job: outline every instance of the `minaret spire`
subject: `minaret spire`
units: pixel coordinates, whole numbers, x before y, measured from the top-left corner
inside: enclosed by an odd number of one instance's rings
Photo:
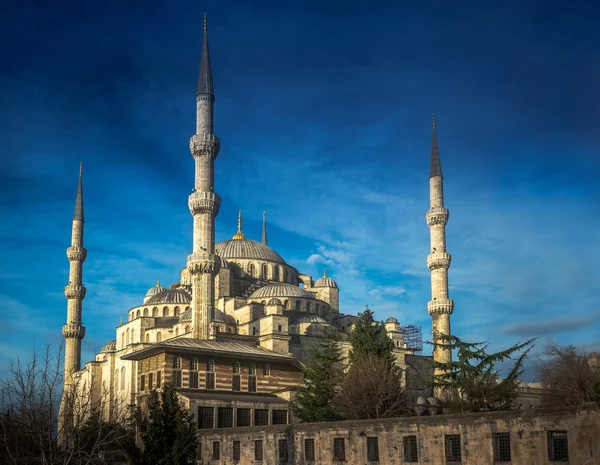
[[[449,299],[448,288],[448,272],[451,262],[451,256],[446,250],[446,238],[445,229],[449,216],[449,210],[444,207],[443,179],[436,130],[436,122],[434,113],[433,122],[431,164],[429,184],[430,184],[430,208],[426,214],[427,223],[430,229],[430,236],[431,252],[427,257],[426,262],[431,274],[431,288],[432,300],[428,302],[428,311],[432,318],[433,341],[440,343],[440,334],[450,335],[450,316],[453,312],[454,302]],[[451,361],[452,355],[450,350],[437,347],[434,351],[433,356],[435,361],[446,363]]]
[[[263,211],[263,216],[262,235],[262,244],[267,245],[267,238],[266,219],[266,211]]]
[[[191,137],[190,148],[195,164],[194,189],[188,200],[190,211],[193,216],[193,250],[187,260],[187,267],[191,274],[192,286],[192,338],[209,339],[211,332],[210,326],[213,316],[215,276],[219,273],[220,261],[215,255],[215,219],[219,211],[221,199],[214,191],[214,162],[220,150],[220,140],[214,135],[213,106],[215,101],[208,43],[206,14],[204,20],[204,36],[200,71],[196,96],[196,133]]]
[[[238,220],[237,231],[235,235],[234,235],[232,239],[235,240],[245,240],[246,238],[242,231],[242,209],[239,209],[238,216]]]
[[[86,290],[82,283],[82,267],[87,255],[87,250],[83,247],[84,227],[82,174],[82,164],[80,164],[78,188],[76,196],[75,207],[72,223],[72,231],[71,246],[67,248],[67,257],[70,263],[69,282],[64,290],[67,301],[67,320],[62,331],[65,341],[64,381],[66,386],[72,385],[74,382],[72,374],[80,370],[81,358],[81,341],[85,334],[85,329],[82,325],[82,302],[85,297]]]

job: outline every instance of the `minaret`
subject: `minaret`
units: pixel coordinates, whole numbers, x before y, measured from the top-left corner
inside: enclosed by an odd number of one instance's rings
[[[193,216],[193,250],[187,259],[187,266],[192,276],[192,337],[199,339],[208,339],[210,334],[210,324],[213,312],[215,276],[219,272],[220,262],[215,255],[215,219],[219,210],[221,199],[214,191],[214,162],[220,150],[220,140],[214,135],[213,108],[215,98],[214,94],[207,35],[207,22],[205,13],[204,18],[204,38],[196,99],[196,133],[190,138],[190,149],[195,162],[195,178],[194,189],[188,200],[190,211]]]
[[[438,343],[440,334],[450,335],[450,316],[453,312],[454,302],[449,300],[448,289],[448,271],[451,261],[451,256],[446,250],[445,227],[449,217],[449,210],[444,208],[443,187],[443,179],[436,130],[435,113],[433,119],[432,152],[429,185],[430,183],[430,208],[426,215],[426,220],[430,230],[431,253],[427,257],[426,262],[431,274],[431,281],[432,299],[428,304],[428,311],[432,318],[433,341]],[[452,356],[451,351],[438,348],[433,353],[434,360],[440,362],[450,362]]]
[[[67,320],[62,331],[65,341],[64,382],[66,386],[73,384],[73,373],[80,370],[81,356],[81,341],[85,334],[85,329],[82,325],[82,302],[86,294],[86,290],[82,283],[82,267],[87,255],[87,250],[83,247],[84,227],[84,217],[82,183],[82,165],[80,163],[79,180],[72,226],[72,234],[71,245],[66,251],[68,259],[70,263],[69,282],[65,289],[65,295],[67,299]]]
[[[264,211],[263,214],[262,236],[262,244],[267,245],[267,239],[266,220],[266,211]]]

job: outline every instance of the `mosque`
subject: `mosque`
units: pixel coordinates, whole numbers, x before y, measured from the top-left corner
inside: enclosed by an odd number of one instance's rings
[[[116,328],[115,338],[105,344],[92,361],[81,367],[81,342],[85,334],[82,306],[86,291],[82,271],[87,252],[84,246],[84,205],[81,167],[72,226],[72,240],[67,255],[70,265],[69,284],[64,288],[67,301],[67,321],[63,328],[65,343],[65,389],[88,389],[92,400],[99,403],[110,417],[118,404],[144,401],[151,390],[170,380],[176,385],[182,397],[197,417],[199,428],[280,424],[289,422],[288,403],[295,388],[303,385],[302,362],[306,362],[309,347],[319,341],[327,330],[335,332],[344,351],[349,349],[348,339],[356,316],[340,312],[338,283],[325,272],[316,280],[292,266],[268,244],[266,219],[263,215],[262,240],[256,241],[244,236],[240,211],[237,231],[231,239],[215,244],[215,221],[221,202],[214,183],[214,169],[221,142],[214,132],[213,109],[215,98],[205,18],[201,64],[196,99],[196,130],[189,143],[194,165],[194,185],[187,204],[193,217],[193,245],[177,282],[165,286],[159,281],[146,292]],[[431,272],[432,300],[426,305],[433,322],[434,338],[440,331],[449,335],[453,303],[448,296],[448,270],[451,258],[446,250],[445,227],[449,214],[443,199],[443,181],[434,119],[430,179],[430,210],[425,214],[431,233],[431,250],[425,261]],[[404,381],[408,389],[423,390],[411,377],[409,368],[419,365],[421,347],[415,335],[421,328],[401,324],[393,317],[385,322],[388,335],[394,342],[396,361],[404,369]],[[448,360],[451,354],[441,351],[432,355],[438,360]]]

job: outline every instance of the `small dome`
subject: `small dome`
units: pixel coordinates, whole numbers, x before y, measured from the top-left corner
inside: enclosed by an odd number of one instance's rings
[[[286,283],[274,283],[262,287],[258,289],[253,293],[251,294],[250,298],[260,298],[283,297],[298,297],[302,298],[315,299],[313,294],[297,286]]]
[[[159,293],[149,298],[146,303],[147,305],[158,304],[189,304],[191,301],[191,297],[188,293],[181,289],[169,289]]]
[[[277,298],[272,298],[268,301],[267,305],[283,305],[281,301]]]
[[[325,324],[329,323],[322,317],[316,314],[303,314],[298,317],[295,321],[296,324],[301,323],[319,323]]]
[[[285,264],[285,262],[279,254],[269,247],[259,242],[246,239],[233,239],[218,243],[215,247],[215,253],[222,258],[227,260],[236,259],[250,259],[261,260]]]
[[[116,349],[116,340],[111,340],[104,345],[99,352],[99,353],[110,352],[114,352]]]
[[[327,287],[336,288],[337,290],[338,286],[337,283],[326,275],[326,270],[324,270],[324,272],[323,277],[320,278],[315,282],[314,287]]]
[[[151,297],[159,293],[166,291],[166,290],[160,283],[160,279],[158,279],[156,285],[148,290],[145,296],[147,298]]]
[[[385,322],[387,324],[399,324],[399,323],[397,319],[393,317],[389,317]]]

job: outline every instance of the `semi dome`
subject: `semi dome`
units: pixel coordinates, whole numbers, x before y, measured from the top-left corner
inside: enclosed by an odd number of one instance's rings
[[[192,309],[190,308],[186,310],[179,316],[179,322],[191,322],[192,320]]]
[[[170,289],[159,293],[153,296],[146,301],[146,305],[161,304],[189,304],[191,301],[191,297],[188,293],[181,289]]]
[[[145,296],[147,298],[151,297],[159,293],[163,292],[167,290],[160,284],[160,279],[158,279],[156,285],[148,290]]]
[[[295,321],[296,324],[303,323],[319,323],[325,324],[329,323],[322,317],[316,314],[303,314],[298,317]]]
[[[250,299],[259,298],[284,297],[297,297],[302,298],[315,299],[313,294],[297,286],[286,283],[273,283],[258,289],[250,295]]]
[[[268,246],[256,241],[245,239],[233,239],[218,243],[215,247],[215,253],[222,258],[227,260],[238,259],[251,259],[275,262],[282,264],[286,264],[283,258],[276,252]]]
[[[110,341],[109,341],[103,346],[99,352],[100,353],[110,352],[114,352],[116,349],[116,340],[112,340]]]
[[[320,278],[315,282],[314,287],[327,287],[336,288],[337,290],[338,286],[337,283],[326,275],[326,270],[324,270],[324,272],[323,277]]]

